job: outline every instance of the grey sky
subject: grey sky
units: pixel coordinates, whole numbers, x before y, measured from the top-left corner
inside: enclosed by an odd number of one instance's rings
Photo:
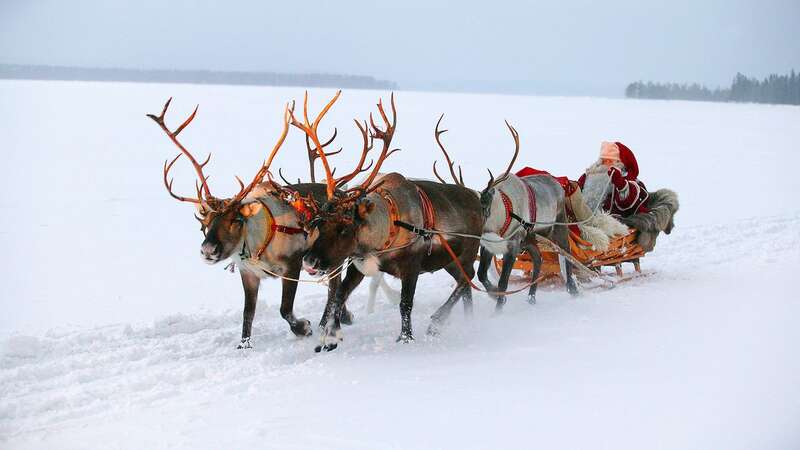
[[[250,1],[209,2],[169,1],[0,1],[0,62],[11,63],[138,68],[159,68],[353,73],[393,80],[406,87],[498,85],[524,84],[547,93],[591,93],[620,95],[628,82],[637,80],[688,81],[727,85],[737,71],[760,77],[769,73],[800,69],[800,0],[768,1],[591,1],[535,2],[463,1],[447,4],[428,1],[367,2],[357,1],[258,2]]]

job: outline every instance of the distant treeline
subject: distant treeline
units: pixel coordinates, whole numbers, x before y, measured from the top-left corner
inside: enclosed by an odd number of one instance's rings
[[[762,80],[750,78],[738,72],[730,88],[721,88],[711,89],[699,84],[657,83],[639,81],[629,84],[626,89],[625,94],[627,98],[671,99],[734,102],[747,102],[800,105],[800,75],[793,70],[787,75],[772,74]]]
[[[89,68],[54,66],[0,64],[0,79],[53,80],[82,81],[106,81],[207,84],[286,86],[378,89],[397,90],[397,84],[391,81],[379,80],[369,76],[328,74],[302,74],[263,72],[242,72],[191,70],[152,70]]]

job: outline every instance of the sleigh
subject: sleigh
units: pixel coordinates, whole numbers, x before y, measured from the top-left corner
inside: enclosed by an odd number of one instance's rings
[[[568,256],[573,264],[575,276],[585,287],[592,288],[613,287],[616,283],[624,282],[643,275],[640,264],[640,260],[646,253],[636,241],[637,230],[630,229],[628,234],[616,238],[611,241],[607,250],[602,252],[592,249],[592,245],[580,237],[576,232],[570,231],[569,239],[571,255],[562,255],[551,241],[537,237],[537,242],[542,258],[542,267],[537,281],[539,286],[558,285],[563,284],[563,279],[560,256]],[[525,252],[519,255],[514,264],[514,269],[516,273],[510,280],[519,282],[530,281],[533,270],[533,264],[529,254]],[[623,269],[623,263],[631,263],[634,270],[633,274],[626,274]],[[502,270],[503,264],[502,260],[495,257],[494,262],[498,273]],[[614,268],[613,276],[604,275],[603,268]]]

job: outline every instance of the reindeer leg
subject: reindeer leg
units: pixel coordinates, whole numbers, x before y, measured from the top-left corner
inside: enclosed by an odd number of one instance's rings
[[[298,319],[293,315],[293,306],[298,284],[298,282],[284,278],[282,281],[282,298],[280,310],[280,314],[289,325],[291,330],[296,336],[301,337],[310,336],[312,333],[310,322],[304,318]],[[299,278],[301,267],[299,258],[297,263],[291,265],[287,271],[287,276],[295,279]]]
[[[346,275],[336,290],[332,299],[329,299],[329,304],[325,310],[325,315],[322,320],[324,327],[321,337],[321,344],[315,348],[316,353],[322,350],[330,351],[335,349],[342,340],[341,329],[341,312],[347,310],[343,307],[352,292],[360,283],[365,276],[353,265],[349,265]]]
[[[553,227],[554,241],[564,250],[569,253],[571,252],[569,244],[569,231],[567,227],[558,225]],[[564,258],[566,281],[566,288],[569,294],[573,296],[579,295],[576,283],[572,274],[572,264]],[[566,215],[560,213],[558,221],[566,222]]]
[[[469,285],[463,282],[459,282],[448,298],[445,303],[441,305],[431,317],[431,322],[427,330],[427,334],[430,336],[434,336],[439,334],[441,330],[441,327],[447,320],[455,303],[462,297],[465,286],[469,289]]]
[[[467,288],[462,290],[461,297],[463,304],[465,316],[469,318],[473,317],[473,305],[471,289],[468,282],[463,277],[463,273],[462,275],[458,269],[459,276],[456,280],[458,284],[460,282],[464,283]],[[475,252],[470,252],[468,251],[463,253],[460,262],[470,280],[474,279],[475,273],[474,266]]]
[[[517,257],[517,251],[510,248],[509,251],[503,255],[503,266],[500,275],[496,292],[502,292],[506,291],[512,270]],[[496,304],[495,313],[501,313],[506,301],[506,295],[500,293],[496,298]]]
[[[488,250],[481,246],[480,251],[480,259],[478,271],[478,276],[479,280],[487,291],[496,291],[499,289],[493,284],[492,284],[488,277],[488,270],[494,256]]]
[[[244,301],[243,320],[241,340],[236,349],[243,349],[252,348],[250,342],[252,327],[252,323],[254,318],[257,301],[257,296],[260,283],[260,279],[249,271],[245,270],[240,270],[241,279],[244,292]]]
[[[431,317],[431,323],[428,328],[427,335],[437,335],[440,331],[441,327],[447,320],[455,303],[460,299],[464,299],[465,305],[465,313],[468,317],[472,317],[472,296],[471,287],[459,268],[455,263],[451,263],[443,268],[458,282],[456,286],[446,301],[437,310]],[[473,261],[469,258],[468,261],[461,261],[463,267],[470,280],[474,277]]]
[[[334,302],[336,293],[341,283],[341,275],[329,280],[328,287],[328,294],[326,304],[318,325],[318,329],[322,331],[327,323],[328,317],[330,316],[330,312],[333,307]]]
[[[533,266],[532,275],[532,283],[529,290],[528,297],[528,302],[532,305],[536,304],[537,280],[540,274],[542,263],[542,257],[539,249],[535,242],[535,235],[530,239],[528,239],[525,247],[531,258]]]
[[[402,279],[400,310],[401,316],[401,332],[396,341],[406,343],[414,340],[413,336],[411,318],[411,314],[413,306],[413,302],[417,281],[419,276],[419,272],[418,268],[412,268]]]
[[[382,274],[371,276],[369,288],[369,294],[367,306],[367,314],[373,314],[375,306],[375,302],[377,295],[377,291],[380,286],[382,279]]]

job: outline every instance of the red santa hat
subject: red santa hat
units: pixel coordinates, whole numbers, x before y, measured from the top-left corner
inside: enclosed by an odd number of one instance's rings
[[[626,179],[632,181],[637,179],[639,172],[638,164],[636,159],[632,151],[626,146],[620,142],[615,142],[619,149],[619,153],[620,161],[625,165],[627,172]]]
[[[602,142],[601,147],[600,158],[619,161],[624,165],[627,172],[625,178],[628,180],[634,180],[638,177],[639,171],[638,164],[632,151],[626,146],[620,142]]]

